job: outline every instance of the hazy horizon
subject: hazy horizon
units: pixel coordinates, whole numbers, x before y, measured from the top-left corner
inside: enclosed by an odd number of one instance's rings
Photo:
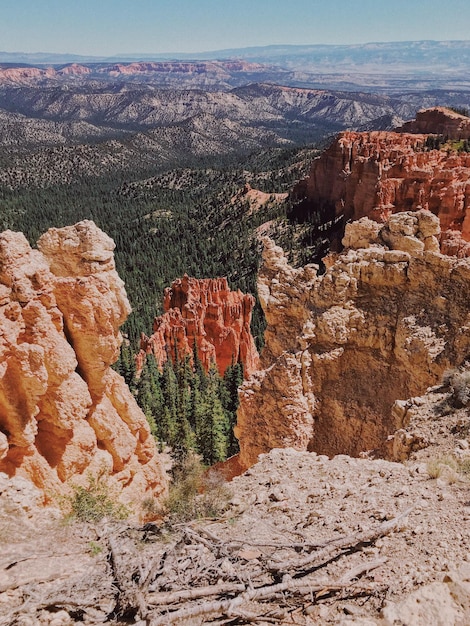
[[[39,53],[105,57],[132,55],[180,55],[208,53],[221,50],[282,45],[347,45],[417,41],[468,41],[468,25],[470,21],[470,3],[466,0],[448,0],[444,7],[440,0],[363,0],[359,3],[352,3],[348,0],[291,0],[287,3],[268,0],[244,0],[222,6],[214,0],[144,0],[83,0],[79,3],[68,0],[4,0],[0,25],[0,49],[5,52],[31,54]]]

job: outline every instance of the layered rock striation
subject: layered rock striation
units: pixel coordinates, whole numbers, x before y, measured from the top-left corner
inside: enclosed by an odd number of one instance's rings
[[[417,112],[415,119],[407,122],[398,129],[398,132],[411,133],[434,134],[441,135],[450,139],[457,140],[470,138],[470,118],[446,107],[434,107],[429,109],[424,109]]]
[[[166,477],[146,420],[122,378],[109,367],[118,358],[121,341],[119,327],[126,319],[130,309],[123,283],[115,270],[113,254],[114,242],[91,221],[84,221],[70,227],[50,230],[39,239],[38,250],[32,249],[23,234],[7,231],[0,235],[0,471],[12,476],[26,477],[39,487],[47,500],[70,489],[71,484],[86,484],[90,475],[104,475],[123,502],[137,502],[148,495],[157,497],[166,490]]]
[[[428,150],[425,145],[428,135],[377,131],[360,133],[347,131],[339,135],[333,143],[313,164],[308,178],[298,184],[293,194],[304,206],[302,210],[319,215],[325,232],[333,225],[359,219],[365,216],[382,223],[395,212],[427,209],[439,217],[442,231],[441,240],[442,251],[460,256],[470,256],[470,154],[444,150]],[[338,250],[344,229],[331,230],[332,248]]]
[[[155,319],[153,333],[150,337],[142,336],[141,343],[141,350],[137,358],[137,369],[141,370],[147,354],[153,353],[160,368],[169,359],[183,358],[188,355],[192,358],[196,344],[198,356],[207,371],[214,362],[222,376],[229,366],[239,362],[243,364],[245,377],[249,377],[258,367],[259,356],[250,329],[252,312],[255,301],[253,296],[229,289],[226,278],[198,279],[185,275],[182,279],[175,279],[170,288],[165,289],[164,300],[164,314]]]
[[[290,266],[281,248],[266,240],[258,287],[260,300],[268,323],[260,369],[241,388],[236,434],[240,442],[240,463],[245,468],[255,463],[259,454],[276,447],[290,447],[332,455],[343,453],[353,455],[381,446],[388,435],[404,425],[406,411],[392,410],[395,401],[418,395],[439,380],[447,368],[460,365],[470,354],[470,315],[468,305],[470,282],[470,260],[446,256],[439,252],[440,221],[428,210],[392,214],[384,225],[365,217],[347,225],[343,244],[345,249],[341,254],[334,253],[325,259],[326,272],[320,276],[316,265],[296,269]]]

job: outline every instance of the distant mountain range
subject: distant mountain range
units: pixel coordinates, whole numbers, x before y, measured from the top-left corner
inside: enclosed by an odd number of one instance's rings
[[[180,67],[186,63],[204,62],[214,62],[223,69],[229,61],[237,60],[245,62],[248,69],[251,64],[258,64],[256,72],[265,76],[256,80],[267,80],[288,85],[318,88],[353,89],[359,86],[370,91],[400,91],[407,87],[427,90],[431,88],[468,88],[470,84],[470,41],[424,41],[373,43],[350,45],[278,45],[224,50],[196,53],[124,54],[111,57],[98,57],[69,54],[5,52],[0,52],[0,63],[7,69],[28,66],[40,68],[61,66],[65,64],[80,64],[89,66],[95,72],[105,73],[103,67],[119,64],[180,62]],[[228,82],[233,87],[242,84],[241,80]]]
[[[246,85],[230,90],[218,90],[161,88],[147,83],[86,80],[79,74],[65,74],[62,82],[30,82],[26,84],[0,84],[0,183],[11,187],[69,182],[77,177],[98,176],[114,172],[163,167],[173,163],[189,164],[202,158],[243,154],[272,147],[290,147],[318,142],[344,129],[390,130],[415,115],[417,109],[442,104],[464,108],[470,100],[470,91],[409,92],[399,97],[368,93],[297,88],[261,83]]]

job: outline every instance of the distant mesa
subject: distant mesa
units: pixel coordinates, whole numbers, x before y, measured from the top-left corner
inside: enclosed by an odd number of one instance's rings
[[[256,301],[252,295],[230,290],[226,278],[195,279],[186,275],[182,278],[174,280],[170,288],[165,289],[164,300],[164,314],[154,320],[153,334],[149,337],[143,335],[141,339],[141,349],[137,357],[137,370],[141,371],[147,354],[153,353],[160,368],[169,359],[182,359],[188,356],[192,357],[196,345],[198,357],[207,371],[214,362],[222,376],[228,367],[239,362],[243,364],[246,379],[258,368],[258,354],[250,328],[253,307]]]

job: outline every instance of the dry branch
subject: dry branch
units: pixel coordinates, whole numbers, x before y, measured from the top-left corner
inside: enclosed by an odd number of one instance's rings
[[[412,506],[393,519],[383,523],[374,529],[356,533],[348,536],[342,537],[332,542],[326,547],[304,558],[280,563],[281,562],[272,561],[268,563],[268,569],[273,572],[288,573],[293,571],[312,570],[325,564],[342,553],[361,546],[369,544],[381,537],[395,530],[403,520],[413,510],[414,506]]]

